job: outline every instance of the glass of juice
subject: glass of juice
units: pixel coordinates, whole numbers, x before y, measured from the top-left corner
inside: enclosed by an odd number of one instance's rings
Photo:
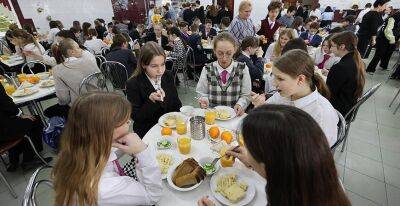
[[[205,111],[205,123],[209,125],[215,124],[216,115],[216,111],[214,110],[210,110],[212,109]]]
[[[185,122],[180,122],[176,123],[176,130],[179,135],[183,135],[187,133],[187,126]]]
[[[8,95],[12,95],[16,90],[16,88],[11,84],[5,84],[4,88],[6,92]]]
[[[189,154],[191,149],[191,140],[190,138],[185,136],[181,136],[180,138],[179,136],[177,140],[178,144],[178,148],[181,154]]]

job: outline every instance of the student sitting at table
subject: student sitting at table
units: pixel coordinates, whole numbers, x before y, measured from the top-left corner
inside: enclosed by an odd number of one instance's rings
[[[231,21],[229,17],[223,17],[221,20],[220,27],[220,31],[219,29],[218,33],[224,32],[227,32],[228,30],[229,24],[230,26]]]
[[[0,84],[0,144],[17,139],[24,137],[24,135],[28,135],[32,141],[35,147],[39,152],[43,150],[42,142],[42,138],[43,126],[38,116],[34,116],[22,114],[22,112],[9,96],[6,93],[4,87]],[[22,165],[32,165],[33,162],[37,166],[43,162],[37,160],[35,154],[30,145],[28,141],[25,138],[24,140],[9,150],[8,149],[9,164],[6,169],[8,172],[12,172],[16,171],[19,165],[19,157],[22,152],[23,155],[23,160]],[[52,158],[45,158],[46,161],[51,161]]]
[[[335,166],[335,162],[331,151],[325,136],[318,124],[309,114],[297,108],[283,105],[264,105],[253,110],[245,117],[242,123],[241,130],[243,135],[244,145],[237,150],[239,152],[227,151],[227,155],[233,156],[237,158],[246,165],[250,165],[253,170],[266,179],[265,194],[256,194],[266,196],[267,205],[292,206],[325,206],[329,205],[342,206],[352,206],[346,195]],[[214,206],[216,205],[205,196],[198,201],[198,206]]]
[[[175,59],[174,62],[174,68],[168,68],[169,70],[173,70],[174,73],[175,71],[176,70],[181,71],[183,70],[185,66],[186,50],[186,45],[188,41],[188,39],[184,40],[181,35],[181,31],[176,27],[174,27],[169,30],[168,29],[169,40],[171,44],[172,42],[172,49],[173,50],[168,53],[171,57]]]
[[[207,56],[204,51],[203,48],[201,40],[202,39],[199,33],[198,25],[194,24],[190,27],[192,33],[189,37],[188,41],[188,45],[193,49],[194,62],[192,59],[190,63],[195,63],[195,67],[194,71],[193,71],[192,67],[188,67],[188,73],[187,71],[188,77],[189,79],[193,79],[194,77],[192,73],[193,72],[199,73],[200,73],[202,68],[206,62],[207,60],[208,62]],[[197,70],[199,66],[199,72]]]
[[[258,93],[263,91],[264,89],[264,85],[265,83],[263,79],[264,70],[264,66],[263,53],[262,49],[259,45],[259,41],[256,37],[248,36],[243,39],[240,48],[241,48],[241,52],[237,58],[235,59],[239,62],[241,62],[245,63],[249,70],[250,75],[252,84],[252,91],[256,92]],[[256,55],[257,57],[255,61],[251,58],[252,55]]]
[[[306,43],[306,44],[314,47],[318,47],[321,43],[322,41],[322,37],[317,34],[319,28],[319,24],[318,22],[314,22],[310,24],[310,29],[307,31],[303,32],[300,36]]]
[[[157,123],[159,118],[164,114],[169,112],[178,111],[182,104],[178,96],[176,88],[174,84],[174,77],[170,71],[165,71],[165,62],[166,56],[163,49],[156,42],[147,42],[140,50],[140,54],[137,68],[132,78],[129,79],[127,83],[127,99],[131,102],[132,108],[133,129],[141,138]]]
[[[146,42],[151,41],[153,41],[157,43],[165,50],[171,50],[171,47],[167,44],[169,44],[169,40],[168,37],[162,34],[163,28],[162,24],[153,24],[153,28],[154,32],[152,32],[148,35],[146,37]]]
[[[182,41],[186,42],[185,43],[187,42],[190,35],[189,32],[188,23],[184,21],[180,21],[182,22],[178,22],[178,26],[181,33],[180,38],[181,36]]]
[[[58,27],[58,23],[55,21],[50,21],[49,24],[50,29],[48,34],[47,36],[47,40],[46,40],[48,45],[50,46],[55,40],[55,38],[56,34],[61,30]]]
[[[334,35],[330,40],[331,46],[331,51],[337,56],[341,58],[337,64],[333,65],[328,74],[326,82],[331,92],[331,97],[330,102],[344,117],[348,112],[356,103],[358,98],[362,97],[365,80],[365,65],[357,48],[357,36],[351,32],[345,31]]]
[[[224,32],[219,34],[214,38],[213,45],[215,56],[217,57],[217,61],[207,64],[203,69],[195,91],[200,95],[199,102],[201,108],[213,107],[221,105],[226,106],[233,107],[237,115],[242,115],[250,103],[251,83],[251,79],[248,68],[245,63],[235,61],[233,57],[237,50],[236,40],[229,32]]]
[[[206,39],[210,38],[212,39],[213,37],[217,35],[217,31],[213,28],[212,27],[212,20],[210,19],[206,19],[205,22],[205,26],[201,29],[200,30],[202,38],[202,39]]]
[[[356,29],[357,29],[355,24],[354,26],[354,23],[356,18],[357,17],[353,15],[350,15],[346,16],[342,22],[342,28],[347,31],[351,31],[351,32],[355,33]]]
[[[132,51],[127,48],[128,47],[128,43],[125,37],[122,34],[118,34],[114,36],[113,42],[110,48],[110,50],[106,55],[106,57],[105,57],[107,61],[115,61],[120,63],[124,65],[127,71],[129,77],[132,75],[137,66],[137,61]]]
[[[42,45],[38,43],[34,37],[26,31],[21,29],[17,29],[12,32],[12,42],[16,47],[16,53],[25,57],[26,58],[26,62],[34,61],[35,59],[24,53],[31,53],[29,52],[36,53],[42,55],[44,54],[45,50]]]
[[[331,146],[337,141],[337,130],[338,116],[335,110],[328,100],[329,98],[329,90],[327,86],[320,75],[314,72],[314,62],[308,54],[301,50],[296,49],[287,52],[275,61],[272,68],[272,72],[274,76],[274,85],[278,91],[265,102],[265,95],[261,94],[252,93],[252,102],[256,107],[265,104],[279,104],[292,105],[305,111],[311,115],[320,125],[328,140],[329,145]]]
[[[281,28],[281,23],[277,21],[277,17],[280,11],[282,4],[281,2],[277,1],[272,1],[268,6],[268,14],[267,18],[261,21],[261,26],[260,30],[256,33],[261,36],[260,37],[262,41],[262,47],[264,51],[265,52],[270,44],[276,40],[278,39],[279,31],[280,26]]]
[[[157,162],[155,149],[151,146],[146,144],[134,133],[129,132],[131,107],[129,102],[118,94],[110,93],[95,92],[86,94],[77,99],[70,110],[69,119],[62,134],[60,151],[53,171],[55,195],[55,205],[154,205],[162,197],[162,183],[160,169]],[[138,180],[126,175],[118,160],[123,154],[135,156],[139,162],[136,166]]]
[[[102,49],[108,47],[102,40],[97,38],[98,35],[96,29],[90,28],[88,31],[88,35],[89,35],[87,40],[85,41],[84,46],[90,50],[94,52],[94,54],[100,54],[102,53]]]
[[[115,26],[113,26],[112,24],[108,26],[108,32],[104,39],[110,42],[112,42],[115,35],[120,34],[121,34],[120,30]]]
[[[287,28],[285,29],[281,29],[279,35],[278,41],[276,41],[269,45],[265,55],[265,61],[268,62],[272,61],[277,58],[281,56],[282,49],[283,49],[287,42],[295,38],[294,33],[295,32],[293,29]]]
[[[327,36],[322,43],[322,47],[316,51],[313,57],[315,64],[318,68],[322,70],[322,73],[326,76],[333,65],[340,61],[340,58],[335,56],[336,55],[332,53],[330,49],[330,42],[329,40],[331,36]]]
[[[59,46],[53,46],[53,53],[58,64],[53,67],[53,75],[55,83],[55,90],[58,100],[58,104],[51,106],[44,111],[44,114],[49,118],[56,116],[67,117],[68,111],[70,107],[79,96],[79,90],[82,80],[89,75],[96,72],[100,72],[93,54],[86,50],[82,50],[76,42],[70,38],[66,38],[57,45]]]

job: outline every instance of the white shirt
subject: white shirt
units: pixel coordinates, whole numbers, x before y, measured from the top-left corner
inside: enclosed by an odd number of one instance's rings
[[[161,198],[163,189],[162,184],[161,173],[156,158],[155,150],[149,146],[143,151],[135,155],[139,161],[136,165],[136,171],[139,182],[128,176],[120,176],[116,167],[113,161],[122,156],[122,153],[117,149],[113,148],[110,155],[108,162],[99,181],[98,199],[99,205],[119,205],[117,206],[126,205],[154,205]]]
[[[156,91],[158,88],[157,83],[152,79],[145,73],[146,76]],[[159,85],[161,88],[161,81],[160,79]]]
[[[54,28],[50,29],[50,30],[47,37],[47,41],[50,45],[51,44],[55,41],[55,37],[56,35],[60,30],[57,28]]]
[[[316,10],[311,10],[309,16],[315,16],[319,19],[321,19],[321,11],[318,9],[314,9]]]
[[[332,56],[324,63],[324,68],[328,70],[330,70],[332,66],[340,61],[340,57],[335,56],[332,52],[331,54],[328,55]],[[317,49],[313,56],[311,57],[314,59],[315,65],[317,65],[321,63],[323,61],[325,53],[321,50],[323,49]]]
[[[315,91],[308,95],[304,97],[294,101],[290,100],[289,98],[283,97],[277,92],[265,102],[268,104],[280,104],[294,106],[306,112],[313,117],[313,118],[319,125],[325,134],[328,141],[330,147],[336,142],[337,138],[337,132],[338,128],[337,125],[339,121],[338,115],[333,107],[328,100],[321,95],[316,89]]]
[[[324,12],[323,14],[322,12],[321,19],[321,20],[325,20],[332,21],[334,17],[334,12]]]
[[[359,13],[357,18],[355,22],[357,23],[361,23],[362,21],[363,16],[371,10],[371,8],[367,8],[363,10]]]
[[[40,44],[38,42],[38,46],[37,47],[34,43],[30,43],[22,47],[22,51],[31,51],[36,54],[44,54],[45,52],[45,51],[44,47]],[[28,62],[36,60],[33,58],[34,57],[26,56],[26,61]]]
[[[277,56],[274,53],[274,49],[277,42],[274,42],[270,44],[267,50],[264,58],[265,60],[265,62],[269,62],[274,60]]]
[[[107,47],[107,45],[100,39],[95,38],[97,37],[93,37],[93,39],[89,39],[85,41],[84,46],[94,51],[95,54],[101,54],[103,48]]]
[[[243,76],[240,94],[240,98],[238,99],[237,104],[238,104],[245,110],[250,103],[251,85],[251,80],[248,68],[246,65],[243,71]],[[204,67],[202,71],[196,88],[196,92],[202,97],[206,98],[208,101],[209,93],[208,86],[209,84],[207,78],[207,71],[205,67]],[[218,61],[216,61],[212,63],[214,67],[217,67],[218,72],[221,76],[222,71],[226,70],[227,72],[228,70],[227,79],[229,79],[230,75],[232,72],[234,67],[237,67],[238,62],[234,61],[225,69],[224,69],[219,65]],[[221,82],[222,86],[226,85]]]

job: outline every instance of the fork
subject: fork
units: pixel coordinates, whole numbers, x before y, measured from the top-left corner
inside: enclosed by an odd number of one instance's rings
[[[214,168],[216,163],[216,162],[222,157],[218,157],[214,159],[211,164]],[[240,146],[241,145],[237,145],[237,146],[230,150],[232,151],[236,151]]]

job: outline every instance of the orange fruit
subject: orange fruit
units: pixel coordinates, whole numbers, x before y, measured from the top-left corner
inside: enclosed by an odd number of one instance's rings
[[[209,133],[210,137],[214,139],[218,138],[220,131],[218,127],[214,126],[209,129]]]
[[[235,161],[235,158],[233,156],[229,156],[225,155],[221,157],[220,162],[221,166],[224,167],[232,167]]]
[[[172,135],[172,129],[171,128],[163,127],[161,130],[161,135],[164,136],[168,136]]]
[[[233,137],[232,133],[228,131],[224,131],[223,133],[222,131],[221,138],[223,140],[228,144],[230,144],[232,142],[233,138]]]

